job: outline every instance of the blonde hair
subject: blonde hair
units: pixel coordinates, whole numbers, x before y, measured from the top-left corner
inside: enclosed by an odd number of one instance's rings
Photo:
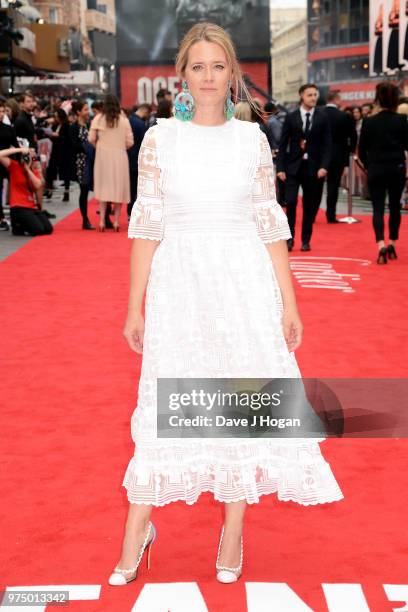
[[[180,44],[179,50],[176,56],[175,67],[178,75],[184,78],[185,69],[188,61],[188,54],[192,45],[203,40],[208,42],[215,43],[222,47],[226,55],[229,66],[231,70],[231,78],[233,94],[232,98],[236,101],[245,99],[251,107],[257,110],[255,106],[251,95],[244,81],[243,76],[238,61],[234,45],[229,33],[221,27],[215,24],[207,22],[202,22],[195,25],[186,33]],[[241,97],[243,92],[245,98]]]
[[[238,119],[240,120],[252,122],[252,113],[251,108],[248,102],[242,101],[238,102],[240,103],[236,103],[234,116]]]

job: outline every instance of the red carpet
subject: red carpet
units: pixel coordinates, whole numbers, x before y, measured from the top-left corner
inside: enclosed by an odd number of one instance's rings
[[[69,610],[130,611],[145,584],[196,583],[210,612],[313,610],[384,611],[403,606],[389,602],[383,585],[408,585],[407,567],[408,537],[406,528],[408,448],[405,439],[377,440],[327,440],[321,446],[346,497],[342,502],[309,508],[276,501],[274,496],[264,496],[258,506],[248,506],[245,536],[244,575],[236,585],[220,585],[213,578],[222,506],[206,492],[194,508],[179,502],[152,512],[159,536],[152,549],[152,567],[149,574],[143,564],[138,580],[121,589],[107,586],[106,579],[118,560],[127,501],[120,481],[133,450],[130,434],[130,417],[134,407],[141,360],[127,348],[121,333],[127,306],[129,242],[124,228],[121,234],[81,232],[78,212],[58,224],[52,236],[36,238],[1,264],[3,361],[2,366],[2,424],[1,487],[3,505],[0,587],[55,585],[96,585],[96,600],[71,602]],[[297,355],[304,377],[404,377],[407,371],[408,227],[404,217],[398,260],[383,267],[375,265],[375,245],[369,216],[357,225],[326,225],[321,214],[315,229],[311,253],[301,254],[297,243],[290,258],[298,276],[297,293],[305,330],[304,343]],[[205,610],[177,595],[178,604],[134,607],[142,612],[170,612]],[[247,583],[271,583],[274,590],[262,597],[265,608],[251,603],[255,586]],[[278,603],[277,583],[287,584],[299,606]],[[326,584],[344,584],[342,595],[335,595]],[[320,273],[305,269],[304,262],[320,264]],[[347,589],[353,590],[357,598],[344,605]],[[346,279],[343,289],[328,289],[326,284],[338,285]],[[328,257],[370,260],[370,264]]]

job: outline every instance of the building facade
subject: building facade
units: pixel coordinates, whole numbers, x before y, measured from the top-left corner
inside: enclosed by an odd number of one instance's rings
[[[379,81],[369,77],[369,0],[308,0],[308,80],[316,83],[323,95],[332,88],[340,91],[345,105],[360,104],[373,101],[375,84]]]
[[[301,84],[306,82],[307,78],[307,23],[305,11],[303,18],[297,21],[277,32],[273,38],[272,47],[272,95],[277,102],[286,106],[290,106],[298,101],[299,98],[298,91]]]
[[[38,9],[46,23],[60,23],[68,26],[70,30],[71,70],[76,71],[81,70],[94,71],[101,86],[102,90],[114,90],[116,86],[115,79],[116,45],[116,23],[115,0],[32,0],[32,5]]]

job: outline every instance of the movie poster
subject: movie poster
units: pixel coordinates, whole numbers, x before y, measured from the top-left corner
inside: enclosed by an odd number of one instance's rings
[[[385,0],[370,0],[369,11],[369,28],[370,32],[369,41],[369,54],[370,76],[380,76],[383,72],[383,37],[384,15],[384,6]]]
[[[383,5],[383,29],[382,33],[383,53],[382,59],[383,73],[389,75],[393,75],[397,73],[400,67],[399,58],[399,31],[400,0],[384,0]]]
[[[408,0],[400,0],[399,27],[400,34],[399,35],[399,62],[402,67],[402,70],[408,70]]]
[[[270,57],[269,0],[235,0],[227,2],[219,0],[116,0],[118,63],[124,64],[173,62],[180,42],[186,32],[197,22],[209,21],[220,25],[230,33],[235,44],[238,56],[242,60],[264,60]]]

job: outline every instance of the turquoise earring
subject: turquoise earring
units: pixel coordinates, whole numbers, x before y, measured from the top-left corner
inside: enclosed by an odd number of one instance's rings
[[[234,116],[235,112],[235,106],[232,100],[231,95],[231,84],[230,82],[228,89],[228,93],[227,98],[225,104],[225,113],[227,120],[229,120]]]
[[[178,93],[175,99],[174,106],[175,111],[174,114],[177,119],[184,121],[191,121],[194,116],[195,110],[195,102],[193,97],[188,89],[187,81],[183,79],[182,86],[182,91]]]

